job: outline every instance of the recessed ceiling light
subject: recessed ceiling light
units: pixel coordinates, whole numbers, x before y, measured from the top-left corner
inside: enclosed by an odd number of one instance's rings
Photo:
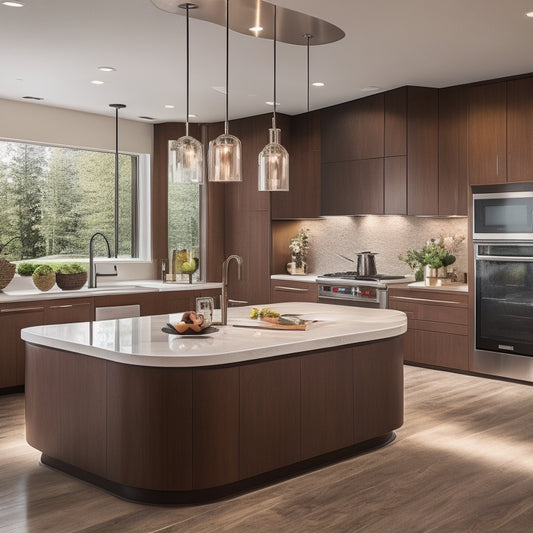
[[[363,92],[369,92],[376,91],[380,90],[380,87],[374,86],[367,86],[360,89]]]
[[[101,66],[97,68],[99,69],[97,70],[105,72],[112,72],[117,70],[113,67],[105,66]]]
[[[16,1],[6,1],[2,2],[2,4],[8,7],[23,7],[24,5],[24,3]]]
[[[169,104],[167,104],[163,106],[167,109],[174,109],[175,107],[176,106]]]
[[[197,118],[198,116],[198,115],[190,113],[188,116],[190,117],[188,118]]]
[[[24,96],[21,98],[31,100],[35,100],[39,101],[45,99],[41,97],[29,96]]]
[[[316,87],[321,87],[325,86],[325,83],[323,82],[313,82],[312,85]]]
[[[529,11],[531,12],[527,12],[526,15],[527,17],[532,18],[533,18],[533,11]]]
[[[100,80],[93,80],[89,83],[96,85],[100,85],[104,84],[104,82]]]
[[[252,27],[251,28],[250,26],[249,31],[257,33],[258,32],[263,31],[264,28],[258,25]]]
[[[272,101],[266,101],[265,103],[270,106],[273,106],[274,104],[274,102]],[[276,106],[278,106],[281,104],[278,102],[276,102]]]

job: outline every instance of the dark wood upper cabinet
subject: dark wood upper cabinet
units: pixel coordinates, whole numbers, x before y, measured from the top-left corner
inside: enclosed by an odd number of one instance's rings
[[[289,162],[290,190],[286,192],[276,192],[271,194],[271,213],[273,219],[293,219],[316,218],[320,216],[320,184],[321,176],[320,172],[321,158],[320,111],[290,117],[290,140],[285,134],[282,142],[289,152]]]
[[[407,87],[401,87],[384,93],[384,153],[385,157],[394,156],[403,156],[407,155]]]
[[[389,215],[407,215],[407,156],[384,157],[384,183],[383,187],[384,195],[384,214]]]
[[[384,158],[347,161],[332,163],[322,164],[322,215],[329,215],[383,214],[383,166]]]
[[[533,90],[533,77],[525,78],[507,82],[507,181],[533,181],[533,104],[532,100]]]
[[[407,125],[407,144],[408,152],[407,175],[408,215],[434,215],[438,213],[438,90],[420,87],[408,87],[407,96],[407,108],[408,112]]]
[[[500,82],[469,87],[468,129],[468,175],[470,184],[486,184],[506,182],[507,171],[506,162],[507,145],[506,122],[506,102],[507,82]]]
[[[438,198],[439,204],[438,215],[467,215],[468,181],[467,132],[468,100],[468,89],[463,87],[453,87],[439,90],[439,185]]]
[[[322,163],[326,163],[383,157],[384,153],[384,96],[383,93],[328,108],[321,110],[321,129]]]

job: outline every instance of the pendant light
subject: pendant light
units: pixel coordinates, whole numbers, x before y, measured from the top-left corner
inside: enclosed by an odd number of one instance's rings
[[[242,147],[240,139],[228,133],[229,70],[229,0],[226,0],[226,69],[225,92],[225,112],[224,133],[209,143],[208,160],[208,167],[209,181],[220,182],[231,182],[242,181]]]
[[[189,135],[189,93],[190,89],[189,70],[189,58],[190,54],[189,49],[189,10],[199,7],[191,3],[186,3],[178,5],[178,7],[186,10],[186,112],[185,135],[176,140],[169,140],[168,147],[169,177],[169,183],[203,183],[204,179],[204,167],[203,146],[200,141]]]
[[[274,29],[273,42],[274,58],[273,79],[274,89],[272,127],[269,130],[269,142],[260,153],[258,159],[258,187],[259,191],[289,191],[289,155],[287,151],[280,143],[280,130],[276,126],[276,62],[276,20],[277,10],[274,4]]]
[[[118,258],[119,244],[119,155],[118,151],[119,141],[119,124],[118,119],[119,109],[125,108],[126,104],[109,104],[109,107],[115,108],[115,163],[114,192],[115,205],[114,216],[114,234],[115,232],[114,247],[115,257]]]

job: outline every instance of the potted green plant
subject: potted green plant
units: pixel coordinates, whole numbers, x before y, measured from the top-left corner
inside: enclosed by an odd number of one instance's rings
[[[426,285],[439,285],[439,280],[448,279],[448,267],[456,261],[455,253],[459,245],[464,239],[463,235],[447,236],[440,235],[439,237],[430,239],[420,250],[411,249],[406,251],[406,255],[399,254],[398,258],[408,264],[414,272],[416,281],[420,281],[424,280]]]
[[[32,276],[37,267],[41,266],[40,265],[39,263],[19,263],[17,267],[17,273],[21,276],[25,277]]]
[[[79,263],[63,263],[55,266],[56,282],[59,288],[63,290],[80,290],[87,281],[87,270],[85,266]]]
[[[4,258],[0,257],[0,290],[4,289],[11,281],[15,275],[16,265]],[[20,237],[14,237],[6,242],[5,244],[0,243],[0,255],[4,248],[13,241]]]
[[[44,292],[50,290],[54,285],[56,280],[56,276],[55,272],[51,266],[46,264],[44,264],[37,267],[33,273],[32,278],[33,282],[38,289]]]

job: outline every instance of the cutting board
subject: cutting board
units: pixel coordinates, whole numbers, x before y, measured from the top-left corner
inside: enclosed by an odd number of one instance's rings
[[[289,330],[306,330],[309,323],[313,321],[306,321],[305,323],[296,325],[296,324],[287,325],[281,324],[276,324],[271,322],[259,320],[251,319],[244,319],[240,320],[232,321],[232,325],[236,327],[245,327],[259,329]]]

